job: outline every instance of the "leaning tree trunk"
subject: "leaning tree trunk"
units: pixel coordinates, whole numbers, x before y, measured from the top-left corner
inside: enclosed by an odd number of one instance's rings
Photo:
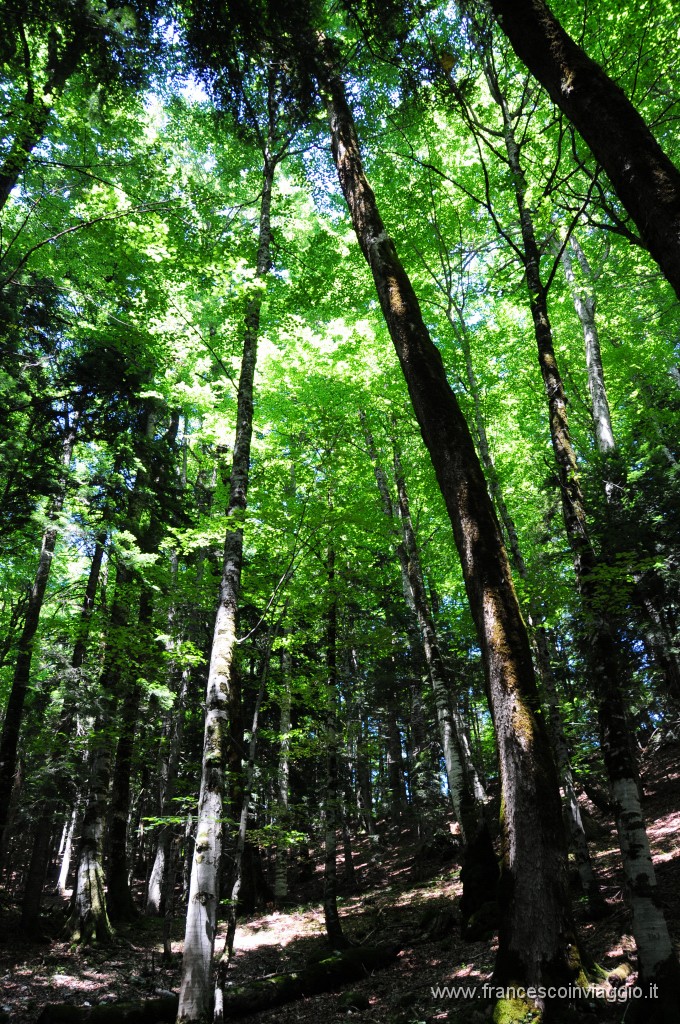
[[[405,599],[417,621],[420,640],[433,693],[450,797],[454,816],[459,823],[463,840],[474,835],[476,828],[475,801],[471,786],[471,776],[467,773],[460,737],[456,729],[451,709],[449,692],[445,680],[443,663],[425,589],[415,535],[412,525],[405,480],[398,455],[395,448],[395,476],[398,498],[398,527],[395,513],[384,470],[379,463],[372,434],[366,425],[363,415],[364,429],[369,455],[373,463],[375,477],[385,513],[393,530],[398,529],[399,533],[395,537],[395,548],[400,565]]]
[[[594,917],[600,916],[604,908],[599,883],[594,871],[575,787],[573,771],[551,661],[549,640],[543,622],[544,616],[536,601],[529,599],[529,623],[532,630],[536,666],[542,690],[542,695],[548,711],[547,723],[557,767],[564,794],[570,843],[575,859],[582,889],[587,898],[590,913]],[[478,384],[473,364],[471,348],[461,309],[457,310],[461,325],[455,324],[452,314],[450,294],[447,316],[462,345],[465,361],[468,389],[473,399],[474,417],[478,448],[486,473],[489,489],[507,538],[510,558],[513,569],[523,580],[528,581],[529,573],[523,556],[515,523],[505,500],[488,440]]]
[[[625,208],[636,223],[642,241],[680,298],[680,172],[665,154],[643,119],[618,85],[570,38],[543,0],[490,0],[491,6],[516,53],[578,130],[605,171]]]
[[[597,583],[598,561],[589,538],[586,508],[569,429],[566,397],[554,349],[545,288],[540,275],[540,253],[526,199],[526,184],[510,111],[492,70],[486,68],[487,80],[503,118],[505,145],[514,185],[524,249],[524,263],[541,372],[548,403],[551,438],[558,471],[565,528],[572,552],[588,636],[586,654],[597,701],[602,750],[612,790],[628,900],[632,915],[632,928],[638,950],[641,979],[649,985],[659,985],[673,1015],[680,1006],[680,969],[674,954],[665,917],[657,893],[656,879],[640,801],[639,775],[628,725],[625,699],[619,679],[621,660],[614,629],[605,617],[604,598]]]
[[[2,862],[11,799],[16,771],[17,753],[25,700],[28,688],[35,641],[59,530],[57,522],[65,497],[67,482],[64,474],[57,497],[53,499],[49,514],[50,524],[44,532],[36,575],[29,594],[24,623],[18,642],[18,651],[14,674],[0,740],[0,866]],[[66,475],[69,468],[77,434],[78,415],[74,413],[67,425],[62,447],[62,463]]]
[[[519,608],[500,529],[468,426],[448,382],[441,357],[426,328],[416,295],[380,216],[375,197],[364,175],[357,135],[342,83],[327,62],[324,73],[334,158],[360,246],[372,273],[384,316],[398,355],[424,441],[430,454],[451,521],[471,610],[478,634],[497,739],[503,800],[501,918],[496,974],[500,984],[542,985],[550,978],[573,978],[579,970],[568,890],[567,865],[556,772],[546,732],[542,724],[528,636]]]
[[[243,528],[246,508],[253,419],[253,391],[262,297],[259,289],[249,301],[246,312],[242,362],[238,390],[237,415],[222,575],[207,684],[203,757],[196,836],[187,913],[178,1018],[180,1022],[196,1022],[207,1018],[212,993],[211,976],[219,895],[218,886],[222,840],[222,826],[227,736],[227,709],[229,705],[243,554]],[[270,217],[273,182],[277,159],[267,150],[264,155],[263,191],[261,196],[256,282],[261,286],[270,270],[271,230]]]

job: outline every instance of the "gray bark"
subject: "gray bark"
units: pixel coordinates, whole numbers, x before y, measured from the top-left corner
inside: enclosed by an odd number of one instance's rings
[[[197,1022],[206,1018],[212,994],[211,975],[219,894],[218,887],[222,839],[223,802],[225,791],[224,771],[227,754],[227,710],[229,706],[243,555],[243,531],[248,491],[250,452],[253,424],[253,391],[262,298],[259,288],[247,305],[237,405],[237,419],[232,466],[222,578],[207,683],[203,759],[195,846],[192,867],[186,925],[178,1017],[178,1022]],[[261,197],[256,282],[261,286],[270,270],[271,230],[270,215],[274,173],[278,161],[267,148],[264,154],[263,189]]]

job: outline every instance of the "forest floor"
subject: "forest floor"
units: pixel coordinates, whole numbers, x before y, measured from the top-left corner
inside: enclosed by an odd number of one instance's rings
[[[252,1024],[334,1024],[350,1020],[359,1024],[422,1024],[490,1022],[492,1005],[479,994],[453,998],[433,991],[444,985],[479,988],[492,977],[495,941],[466,942],[460,936],[457,905],[461,892],[456,861],[441,862],[448,844],[425,852],[406,829],[384,832],[379,847],[364,837],[357,839],[354,852],[355,882],[343,884],[340,912],[347,937],[365,945],[396,942],[402,949],[396,961],[373,975],[336,991],[303,999],[245,1018]],[[175,921],[172,964],[162,964],[161,922],[140,917],[111,947],[74,950],[58,935],[35,944],[21,941],[16,906],[0,906],[0,1019],[33,1024],[45,1003],[66,1002],[83,1006],[151,998],[159,991],[177,991],[181,961],[182,920]],[[239,925],[229,981],[239,985],[264,975],[297,969],[326,951],[323,911],[320,902],[321,866],[299,894],[300,905],[285,912],[259,913]],[[645,754],[643,775],[646,811],[661,894],[676,945],[680,939],[680,743],[672,738]],[[597,863],[610,913],[597,923],[579,922],[585,956],[608,972],[625,962],[635,963],[613,831],[590,803],[585,804]],[[626,1004],[582,999],[564,1012],[569,1021],[625,1021]],[[632,973],[625,983],[633,986],[637,977]]]

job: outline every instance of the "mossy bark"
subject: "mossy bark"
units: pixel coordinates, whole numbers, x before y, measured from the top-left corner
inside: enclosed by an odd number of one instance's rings
[[[508,165],[511,169],[523,245],[524,266],[540,367],[548,405],[551,438],[559,479],[563,519],[573,558],[575,578],[581,595],[585,654],[592,685],[597,699],[602,751],[611,787],[626,885],[627,900],[633,914],[632,928],[638,949],[641,979],[646,984],[661,984],[668,999],[680,1010],[680,969],[672,947],[667,925],[657,894],[655,874],[639,796],[639,777],[627,716],[626,699],[621,683],[623,665],[615,625],[606,611],[606,598],[596,582],[603,563],[596,553],[590,537],[587,511],[569,428],[566,395],[553,343],[547,293],[540,272],[540,252],[526,195],[527,186],[511,113],[492,66],[486,63],[485,72],[490,91],[501,112]]]
[[[546,89],[553,101],[573,123],[606,173],[622,203],[636,224],[643,242],[680,298],[680,172],[662,150],[646,123],[618,85],[569,37],[544,0],[490,0],[490,4],[517,55]]]
[[[539,986],[549,978],[572,978],[574,935],[568,892],[566,853],[556,772],[541,712],[526,627],[521,616],[502,536],[470,432],[446,375],[442,360],[425,326],[416,295],[379,214],[375,196],[365,176],[355,127],[340,78],[334,73],[332,48],[321,43],[319,57],[323,64],[320,75],[327,99],[334,159],[360,247],[372,273],[381,307],[408,386],[410,396],[449,514],[484,663],[487,690],[497,738],[504,811],[502,827],[503,859],[500,899],[501,917],[497,977]]]

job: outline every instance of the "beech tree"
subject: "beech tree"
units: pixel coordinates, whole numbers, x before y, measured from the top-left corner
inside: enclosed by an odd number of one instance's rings
[[[574,77],[561,114],[562,78],[545,91],[527,75],[481,5],[420,9],[387,4],[198,4],[164,8],[8,7],[4,70],[6,183],[0,251],[0,494],[0,700],[4,716],[0,774],[4,893],[36,936],[50,926],[40,902],[61,900],[77,941],[105,946],[146,912],[164,915],[164,949],[170,953],[171,916],[186,916],[179,1019],[197,1021],[229,1013],[229,963],[240,916],[266,901],[283,913],[303,882],[323,908],[330,945],[352,944],[356,923],[340,899],[363,884],[365,851],[374,867],[402,833],[422,852],[441,842],[461,857],[465,937],[499,926],[498,985],[586,984],[569,885],[560,786],[581,882],[595,913],[619,899],[592,875],[582,815],[585,790],[618,819],[631,904],[620,923],[637,937],[639,974],[646,983],[674,977],[676,966],[653,887],[633,753],[678,716],[678,307],[645,250],[660,260],[659,208],[646,221],[599,151],[590,153],[572,128],[611,111],[600,143],[624,162],[629,140],[609,128],[635,106],[673,158],[674,84],[659,77],[676,52],[664,11],[651,18],[625,4],[602,50],[607,76],[584,57],[604,7],[589,4],[578,49],[541,4],[490,5],[549,80],[560,53]],[[653,164],[674,181],[645,127],[635,157],[638,184]],[[558,1015],[539,998],[499,1006],[496,1016]],[[559,20],[575,36],[579,9],[564,2]],[[674,1020],[673,997],[641,1008]],[[227,940],[224,954],[214,945],[222,917]]]

